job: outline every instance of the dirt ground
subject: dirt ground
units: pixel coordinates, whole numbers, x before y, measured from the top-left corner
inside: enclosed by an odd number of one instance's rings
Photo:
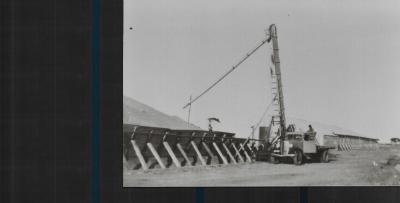
[[[124,187],[154,187],[205,186],[346,186],[383,185],[400,185],[400,165],[400,147],[382,145],[378,150],[355,150],[346,152],[332,151],[330,157],[330,163],[308,163],[298,166],[288,163],[273,164],[265,162],[259,162],[248,164],[243,163],[235,165],[225,165],[203,166],[176,168],[171,168],[163,170],[159,169],[155,169],[147,171],[137,170],[124,170]]]

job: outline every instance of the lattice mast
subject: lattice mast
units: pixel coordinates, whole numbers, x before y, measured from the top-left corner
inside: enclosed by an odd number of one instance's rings
[[[275,80],[276,86],[272,88],[276,90],[273,93],[273,97],[276,98],[278,109],[278,114],[279,112],[277,119],[280,119],[275,121],[275,117],[272,118],[274,122],[279,123],[280,127],[279,128],[279,132],[278,136],[280,140],[280,149],[282,154],[284,146],[283,141],[285,137],[286,131],[286,123],[284,103],[284,99],[282,87],[281,71],[280,66],[279,50],[277,36],[277,29],[274,23],[269,27],[269,31],[270,39],[268,40],[272,40],[272,44],[273,52],[271,58],[272,63],[274,67],[274,70],[271,75],[273,80]]]

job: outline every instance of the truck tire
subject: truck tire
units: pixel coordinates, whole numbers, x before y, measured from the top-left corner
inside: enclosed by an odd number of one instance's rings
[[[296,165],[301,165],[303,162],[303,154],[301,150],[295,150],[294,152],[295,156],[293,158],[293,163]]]
[[[323,152],[322,150],[320,157],[320,161],[321,163],[325,163],[329,162],[329,155],[328,150],[324,150]]]
[[[274,164],[279,164],[280,161],[279,160],[277,157],[271,156],[270,158],[270,162]]]

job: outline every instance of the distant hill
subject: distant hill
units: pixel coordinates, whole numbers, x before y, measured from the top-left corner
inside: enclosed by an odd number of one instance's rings
[[[124,96],[123,99],[123,122],[129,124],[134,124],[148,126],[167,128],[176,129],[186,129],[201,130],[201,128],[193,124],[189,124],[189,129],[186,121],[176,116],[168,115],[157,110],[134,99]],[[287,117],[287,125],[292,123],[296,124],[297,128],[305,131],[308,129],[308,125],[311,124],[316,131],[318,135],[330,135],[334,133],[350,135],[363,136],[363,135],[353,131],[332,125],[328,125],[319,122],[303,120],[305,119]]]
[[[177,129],[190,129],[201,130],[201,128],[190,123],[188,128],[186,121],[176,116],[171,116],[161,112],[153,108],[138,101],[123,95],[123,123],[130,124],[134,124],[147,126],[167,128]]]

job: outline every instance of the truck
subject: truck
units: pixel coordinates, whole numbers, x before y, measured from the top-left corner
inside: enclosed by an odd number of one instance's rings
[[[315,161],[323,163],[329,162],[329,149],[333,149],[336,147],[330,146],[326,146],[319,144],[316,138],[316,132],[311,132],[296,131],[292,132],[287,132],[284,139],[284,148],[281,154],[280,148],[274,148],[270,155],[271,157],[270,159],[272,163],[278,163],[282,160],[288,158],[292,160],[295,165],[301,165],[307,160]]]

